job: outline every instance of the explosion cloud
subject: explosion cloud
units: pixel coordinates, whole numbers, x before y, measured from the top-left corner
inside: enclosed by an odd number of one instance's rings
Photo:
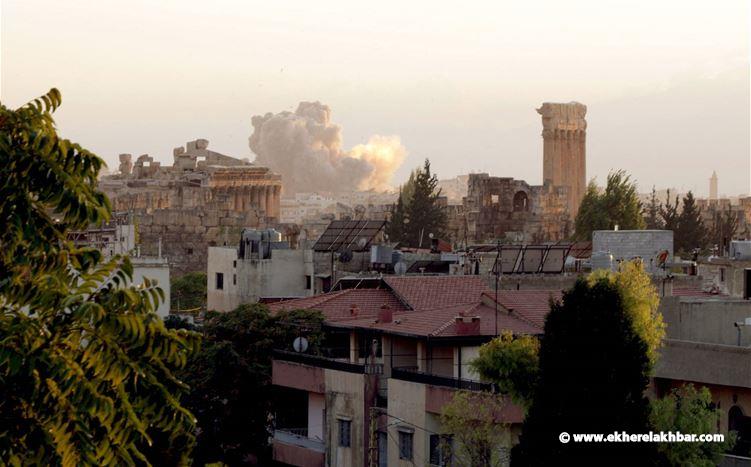
[[[253,132],[249,139],[250,149],[257,155],[255,163],[268,167],[282,175],[285,194],[293,194],[297,192],[317,191],[386,190],[395,171],[404,161],[407,152],[397,136],[372,136],[366,144],[360,144],[348,151],[342,149],[342,128],[331,122],[331,108],[319,102],[301,102],[295,112],[270,113],[252,117]]]

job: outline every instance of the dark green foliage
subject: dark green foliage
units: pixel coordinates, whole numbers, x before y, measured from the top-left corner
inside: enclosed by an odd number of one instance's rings
[[[269,416],[274,389],[271,383],[271,364],[272,350],[278,348],[290,349],[294,338],[302,335],[308,337],[312,352],[319,346],[323,316],[318,312],[303,310],[272,313],[263,304],[243,305],[229,313],[209,312],[203,326],[204,339],[200,353],[189,363],[182,376],[192,388],[184,403],[198,418],[198,435],[193,461],[198,465],[220,461],[230,465],[252,464],[258,462],[265,466],[269,463]]]
[[[580,207],[575,222],[575,237],[580,240],[591,240],[593,230],[605,230],[614,229],[616,225],[622,230],[644,229],[645,224],[641,211],[641,204],[638,199],[636,185],[624,171],[620,170],[608,175],[607,182],[604,192],[600,193],[593,181],[589,185]]]
[[[670,190],[668,190],[666,204],[660,206],[660,216],[662,220],[663,228],[666,230],[671,230],[675,232],[678,226],[679,218],[679,200],[677,194],[674,201],[671,205],[670,194]]]
[[[443,237],[447,218],[444,208],[438,204],[441,189],[437,189],[438,181],[437,176],[431,173],[429,160],[426,159],[423,168],[413,172],[414,177],[409,186],[410,194],[408,198],[403,190],[396,205],[392,210],[392,219],[388,231],[390,240],[410,247],[430,247],[430,234],[437,238]]]
[[[97,250],[75,247],[67,238],[68,229],[79,229],[108,220],[111,206],[104,195],[96,190],[97,176],[104,162],[75,143],[58,137],[51,113],[61,104],[60,92],[54,90],[15,112],[0,105],[0,291],[0,465],[126,465],[156,463],[147,446],[157,439],[183,443],[178,461],[187,461],[192,443],[193,417],[179,402],[180,393],[187,388],[174,374],[198,348],[198,335],[189,332],[168,330],[154,311],[163,297],[163,291],[145,279],[143,287],[126,286],[132,277],[133,268],[127,258],[117,257],[105,262]]]
[[[705,386],[697,390],[693,385],[688,384],[675,389],[664,398],[653,400],[651,418],[654,430],[701,434],[706,433],[715,433],[720,422],[720,411],[712,402],[710,391]],[[679,466],[713,467],[720,464],[721,454],[733,448],[736,437],[735,433],[729,433],[723,443],[710,442],[706,443],[659,443],[658,448],[667,458],[671,466]]]
[[[618,286],[605,277],[590,284],[580,279],[571,290],[565,292],[561,303],[554,303],[546,320],[544,336],[541,343],[539,383],[523,427],[519,445],[512,450],[512,465],[524,466],[569,465],[655,465],[658,455],[655,446],[650,444],[605,443],[601,444],[563,443],[559,441],[559,433],[611,433],[615,432],[644,433],[649,431],[649,405],[644,393],[648,383],[649,360],[646,343],[637,333],[624,305]]]
[[[534,336],[514,336],[510,331],[503,331],[500,336],[481,346],[478,357],[471,362],[472,367],[485,380],[495,382],[502,393],[509,394],[514,402],[525,407],[530,405],[537,383],[539,368],[539,339]]]
[[[390,221],[386,228],[386,233],[390,241],[401,241],[404,235],[404,228],[405,226],[404,221],[406,213],[405,211],[404,198],[403,192],[400,190],[399,196],[396,204],[392,206]]]
[[[696,204],[695,199],[691,191],[689,191],[682,201],[682,209],[678,219],[677,227],[674,232],[674,250],[684,255],[688,255],[695,249],[703,249],[707,246],[708,234],[707,230],[704,225],[699,208]]]
[[[720,254],[726,254],[729,248],[729,244],[737,232],[739,223],[737,214],[728,205],[728,209],[724,211],[719,210],[715,213],[714,218],[713,227],[709,236],[710,247],[717,246]]]
[[[200,272],[193,272],[184,275],[171,281],[171,311],[186,310],[194,310],[198,311],[205,310],[207,301],[207,278],[206,273]]]
[[[643,213],[646,229],[656,230],[660,230],[664,228],[664,223],[660,215],[660,209],[661,205],[657,198],[657,195],[655,187],[653,187],[649,202],[644,208]]]

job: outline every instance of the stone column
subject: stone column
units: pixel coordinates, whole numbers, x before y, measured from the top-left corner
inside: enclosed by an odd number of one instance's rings
[[[250,189],[250,208],[254,210],[257,206],[258,202],[258,194],[257,187],[255,186],[251,186]]]
[[[273,187],[271,186],[267,186],[265,187],[266,197],[266,216],[269,217],[273,217]]]
[[[281,187],[277,185],[273,187],[273,217],[279,219],[280,215],[280,207]]]
[[[258,204],[259,210],[264,211],[264,215],[268,217],[268,212],[265,210],[267,209],[266,204],[266,187],[264,186],[259,186],[258,188],[259,196],[259,200]]]
[[[587,124],[585,118],[587,107],[582,104],[575,102],[569,103],[544,103],[537,111],[542,117],[544,146],[543,153],[543,176],[544,184],[568,187],[568,207],[571,218],[575,217],[586,190],[586,132]]]

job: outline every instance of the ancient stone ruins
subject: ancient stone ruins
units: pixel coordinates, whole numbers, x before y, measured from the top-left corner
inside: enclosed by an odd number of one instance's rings
[[[265,227],[278,222],[281,192],[281,177],[266,168],[253,165],[247,161],[231,157],[209,150],[207,140],[200,139],[173,150],[174,162],[172,166],[163,166],[148,155],[139,156],[133,164],[131,154],[121,154],[119,173],[100,180],[100,186],[109,197],[115,212],[128,212],[137,227],[138,241],[145,253],[153,254],[157,244],[161,241],[163,252],[169,259],[174,275],[178,276],[186,272],[205,271],[208,245],[236,244],[244,227]]]
[[[136,229],[143,254],[155,254],[159,241],[176,277],[188,271],[205,271],[208,246],[236,245],[242,228],[276,228],[292,237],[301,231],[315,231],[314,227],[303,221],[301,225],[282,224],[280,203],[282,178],[267,168],[209,150],[207,140],[199,139],[173,151],[173,166],[163,166],[148,155],[142,155],[133,162],[131,154],[121,154],[119,172],[101,180],[100,186],[110,198],[115,212],[128,214]],[[535,243],[564,240],[572,233],[572,221],[586,189],[585,122],[586,106],[574,102],[566,104],[545,103],[537,110],[542,117],[544,146],[543,157],[543,185],[534,185],[508,177],[496,177],[481,173],[462,178],[462,186],[466,191],[459,204],[451,204],[443,197],[448,216],[447,239],[458,246],[496,241]],[[372,206],[359,215],[374,219],[388,219],[390,206],[377,209]],[[296,198],[287,200],[287,209],[297,210],[303,201]]]
[[[563,240],[572,233],[572,223],[586,189],[586,158],[585,151],[586,129],[586,106],[573,102],[569,103],[544,103],[537,111],[542,117],[544,147],[543,152],[543,185],[533,186],[522,180],[504,177],[493,177],[486,173],[470,174],[466,194],[461,205],[450,210],[450,230],[458,241],[483,242],[501,239],[518,242],[534,243]]]

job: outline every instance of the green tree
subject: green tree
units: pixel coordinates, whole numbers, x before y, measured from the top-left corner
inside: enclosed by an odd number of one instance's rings
[[[323,317],[319,312],[303,310],[270,313],[266,306],[258,304],[240,306],[234,311],[225,313],[209,312],[203,325],[203,344],[200,352],[187,366],[181,376],[191,387],[184,403],[196,415],[198,432],[193,461],[200,465],[213,462],[222,462],[229,465],[239,465],[259,462],[261,466],[270,463],[269,436],[272,402],[275,392],[271,382],[271,367],[272,351],[277,348],[290,350],[294,338],[304,334],[310,342],[310,352],[315,352],[320,343]],[[185,324],[173,323],[180,327]]]
[[[627,310],[627,300],[617,285],[604,277],[593,281],[579,280],[572,289],[564,293],[562,302],[553,303],[545,324],[545,331],[540,350],[540,374],[534,397],[523,426],[519,444],[512,451],[512,465],[651,465],[658,462],[659,456],[654,445],[609,443],[597,444],[563,443],[559,439],[560,433],[610,433],[617,432],[643,433],[649,431],[649,403],[644,395],[649,379],[650,362],[647,343],[635,330],[632,316]]]
[[[710,242],[715,245],[720,249],[719,254],[725,254],[729,248],[730,241],[732,241],[737,232],[739,223],[737,214],[732,209],[729,205],[725,211],[718,209],[714,216],[714,220],[710,236]]]
[[[401,188],[396,204],[392,206],[390,219],[385,231],[391,241],[401,241],[404,235],[404,229],[405,225],[404,221],[406,212],[405,214],[404,196]]]
[[[500,336],[481,346],[478,357],[472,361],[471,366],[483,379],[497,384],[502,393],[508,393],[514,402],[525,407],[529,406],[536,386],[539,368],[539,340],[533,336],[514,336],[510,331],[504,331]]]
[[[451,445],[446,441],[441,447],[446,458],[450,457],[452,461],[451,465],[462,467],[498,467],[508,465],[509,453],[512,443],[510,424],[501,422],[501,414],[504,407],[504,401],[500,396],[488,393],[477,393],[466,391],[457,391],[450,402],[443,407],[440,418],[442,430],[446,436],[445,440],[452,439]]]
[[[171,281],[171,310],[194,310],[196,309],[205,310],[207,302],[207,277],[205,272],[191,272]]]
[[[644,269],[643,264],[638,261],[629,261],[621,264],[617,272],[598,270],[588,276],[588,282],[593,285],[601,281],[608,282],[616,287],[621,297],[625,311],[629,316],[635,332],[643,339],[647,346],[647,353],[651,367],[655,364],[659,356],[659,351],[666,334],[666,325],[659,310],[659,295],[649,275]]]
[[[643,213],[646,229],[659,230],[664,229],[664,222],[660,215],[660,209],[661,205],[658,200],[655,187],[653,186],[649,202],[644,208]]]
[[[666,203],[660,207],[660,216],[662,220],[663,228],[667,230],[677,231],[678,226],[680,212],[679,209],[679,197],[676,195],[673,205],[670,201],[671,197],[670,194],[670,190],[667,190]]]
[[[702,219],[700,210],[691,191],[689,191],[682,201],[682,209],[678,218],[677,227],[674,232],[674,239],[675,251],[679,252],[684,255],[691,253],[695,249],[704,249],[707,243],[708,233]]]
[[[638,199],[636,185],[624,171],[620,170],[608,175],[606,187],[601,194],[594,182],[590,183],[580,206],[575,222],[575,238],[582,240],[591,239],[593,230],[601,230],[612,229],[616,226],[624,230],[644,229],[645,222],[641,212],[641,204]]]
[[[187,331],[169,331],[155,312],[164,293],[148,279],[139,287],[125,285],[132,279],[132,266],[127,258],[117,257],[104,262],[100,251],[76,247],[67,238],[69,229],[79,229],[108,220],[111,208],[105,195],[96,190],[97,176],[104,162],[80,146],[58,136],[52,114],[61,103],[60,92],[53,90],[16,111],[0,105],[0,225],[0,353],[0,465],[77,465],[150,464],[152,440],[165,439],[183,444],[179,461],[187,462],[192,442],[193,415],[180,404],[180,393],[187,388],[174,374],[198,348],[198,336]]]
[[[417,171],[414,182],[414,189],[410,200],[405,209],[403,235],[401,241],[410,246],[430,246],[429,234],[433,234],[436,237],[441,237],[444,233],[447,218],[444,208],[438,204],[441,189],[437,189],[438,179],[436,175],[431,173],[430,162],[426,159],[423,168]]]
[[[720,412],[713,404],[709,390],[705,386],[697,390],[693,385],[689,384],[674,389],[667,397],[652,400],[651,422],[655,431],[668,431],[699,434],[704,433],[716,433],[720,420]],[[730,433],[723,443],[710,442],[700,443],[659,443],[658,448],[666,457],[670,465],[679,466],[713,467],[719,464],[722,454],[732,448],[735,442],[735,433]]]

